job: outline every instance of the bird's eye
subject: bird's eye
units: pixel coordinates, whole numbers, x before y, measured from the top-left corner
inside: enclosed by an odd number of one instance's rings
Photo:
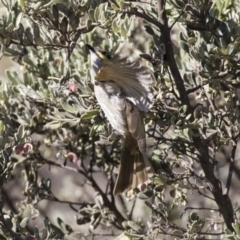
[[[101,53],[109,59],[111,58],[110,54],[106,51],[102,51]]]

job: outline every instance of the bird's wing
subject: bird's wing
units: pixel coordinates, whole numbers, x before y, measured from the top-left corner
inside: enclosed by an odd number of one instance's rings
[[[112,81],[107,81],[103,82],[99,82],[94,86],[95,90],[96,97],[98,101],[108,120],[114,129],[118,131],[123,137],[129,132],[138,142],[139,147],[141,152],[145,152],[146,150],[145,130],[144,127],[142,114],[138,108],[131,102],[127,100],[125,95],[123,94],[121,89],[118,84]]]
[[[153,76],[147,68],[142,66],[138,63],[132,63],[123,58],[114,57],[114,58],[108,61],[105,61],[95,77],[97,81],[103,81],[111,79],[119,85],[123,91],[127,99],[131,101],[138,109],[142,111],[147,112],[152,105],[152,100],[153,96],[150,89],[151,85],[153,81]]]
[[[106,116],[112,127],[116,130],[123,136],[128,132],[127,128],[127,124],[125,116],[125,99],[123,95],[121,93],[121,89],[115,82],[109,81],[106,82],[100,82],[96,83],[94,87],[95,89],[95,94],[98,101],[103,111]]]
[[[144,126],[140,110],[130,102],[126,100],[125,103],[125,112],[127,121],[128,133],[123,140],[120,168],[119,169],[119,173],[114,190],[114,195],[120,194],[125,191],[131,189],[135,189],[138,185],[143,183],[154,175],[154,170],[151,165],[146,155],[146,142],[144,130]]]

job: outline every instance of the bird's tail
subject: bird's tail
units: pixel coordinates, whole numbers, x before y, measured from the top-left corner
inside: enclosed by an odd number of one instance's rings
[[[154,171],[145,153],[141,148],[142,144],[142,140],[137,140],[133,138],[131,134],[124,138],[122,151],[121,155],[121,159],[119,172],[113,193],[116,195],[120,194],[127,190],[136,188],[139,184],[143,183],[147,180],[154,175]]]

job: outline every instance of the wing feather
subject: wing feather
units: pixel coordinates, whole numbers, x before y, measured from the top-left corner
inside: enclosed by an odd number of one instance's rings
[[[98,101],[108,120],[113,128],[113,129],[117,130],[123,137],[128,132],[127,127],[127,123],[125,117],[125,102],[126,100],[121,95],[121,90],[118,85],[114,82],[106,82],[102,83],[100,82],[94,86],[95,90],[95,94]]]
[[[153,96],[150,91],[150,87],[153,81],[153,76],[147,68],[142,66],[138,63],[131,63],[125,58],[114,57],[113,59],[104,62],[102,66],[98,72],[95,77],[97,81],[101,81],[112,80],[118,84],[122,89],[127,99],[131,101],[138,109],[142,111],[147,112],[152,105],[152,100]]]

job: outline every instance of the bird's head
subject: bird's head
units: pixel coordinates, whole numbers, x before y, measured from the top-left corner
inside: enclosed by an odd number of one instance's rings
[[[90,53],[91,65],[96,75],[99,70],[104,62],[110,60],[111,58],[110,54],[106,51],[98,48],[95,48],[88,44],[86,44],[86,47],[89,49]]]

